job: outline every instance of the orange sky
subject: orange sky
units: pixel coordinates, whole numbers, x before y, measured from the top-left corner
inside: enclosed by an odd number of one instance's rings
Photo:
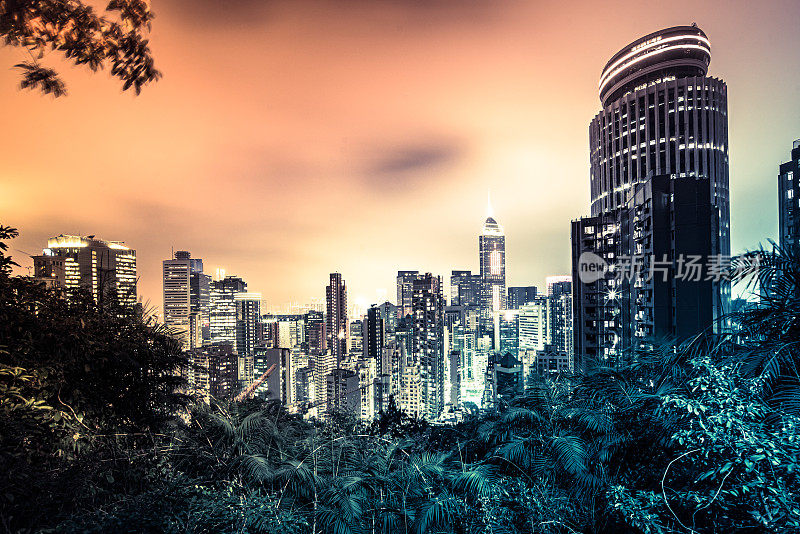
[[[164,78],[137,97],[122,93],[110,76],[62,66],[52,55],[44,63],[61,68],[71,94],[58,100],[16,90],[17,74],[9,68],[24,57],[20,50],[0,47],[0,96],[3,121],[0,146],[0,221],[21,228],[13,248],[39,254],[48,237],[62,233],[96,234],[100,238],[125,241],[137,250],[141,295],[153,304],[161,305],[160,268],[174,246],[204,259],[207,272],[219,267],[245,278],[251,291],[261,291],[270,306],[323,297],[329,271],[342,271],[352,299],[375,303],[380,288],[393,297],[396,270],[417,269],[447,275],[451,269],[477,269],[477,235],[485,216],[486,192],[490,188],[497,220],[506,227],[509,285],[543,284],[545,276],[569,271],[569,220],[588,213],[588,124],[600,108],[596,88],[601,68],[613,53],[635,38],[664,27],[696,21],[713,43],[710,74],[726,80],[729,90],[733,250],[737,251],[776,235],[776,165],[788,159],[792,141],[800,137],[799,2],[576,2],[404,0],[269,1],[154,0],[153,51]],[[16,260],[31,264],[19,251]]]

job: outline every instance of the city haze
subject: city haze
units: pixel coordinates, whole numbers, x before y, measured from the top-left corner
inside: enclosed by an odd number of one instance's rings
[[[414,269],[447,276],[451,269],[478,269],[478,235],[486,215],[486,195],[490,189],[495,216],[506,232],[507,285],[542,285],[546,275],[569,273],[569,221],[589,212],[588,125],[600,108],[597,92],[599,73],[609,57],[634,38],[664,27],[697,22],[712,42],[710,74],[728,83],[732,251],[740,251],[776,236],[776,169],[800,134],[797,3],[681,2],[668,4],[575,2],[566,10],[561,3],[448,1],[242,2],[156,2],[151,47],[164,78],[137,97],[119,93],[118,81],[46,58],[44,63],[58,68],[68,83],[69,97],[56,99],[17,90],[17,71],[0,69],[0,89],[5,125],[0,146],[0,209],[4,223],[19,227],[22,233],[12,246],[31,255],[40,253],[48,238],[63,232],[124,241],[137,251],[140,297],[161,305],[161,261],[180,248],[204,259],[208,273],[219,267],[246,280],[251,291],[261,292],[270,308],[324,297],[328,272],[341,271],[353,303],[377,302],[379,289],[393,301],[396,270]],[[22,59],[19,49],[3,48],[0,61],[9,67]],[[31,263],[22,253],[12,251],[24,268]]]

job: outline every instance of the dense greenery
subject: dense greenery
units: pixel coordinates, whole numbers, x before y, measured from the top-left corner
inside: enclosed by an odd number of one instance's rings
[[[273,402],[192,404],[183,411],[184,399],[171,393],[178,384],[172,370],[184,363],[171,337],[143,315],[82,299],[71,305],[28,280],[9,276],[10,258],[0,255],[0,477],[0,529],[10,531],[52,528],[64,532],[229,532],[368,533],[443,532],[667,532],[800,531],[800,451],[797,385],[797,294],[800,266],[789,254],[760,252],[763,304],[736,317],[745,335],[705,336],[679,348],[639,354],[626,369],[593,368],[584,375],[532,382],[526,393],[499,412],[472,417],[456,426],[429,425],[392,409],[368,427],[342,415],[326,423],[306,421]],[[15,234],[3,227],[3,239]]]

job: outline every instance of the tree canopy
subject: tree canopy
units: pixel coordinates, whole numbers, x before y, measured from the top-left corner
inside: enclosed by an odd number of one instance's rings
[[[35,90],[58,97],[67,94],[66,85],[57,72],[41,62],[52,52],[77,66],[84,65],[93,71],[108,68],[112,76],[121,80],[123,91],[133,89],[137,95],[144,86],[159,79],[162,75],[155,67],[148,40],[144,37],[150,30],[154,15],[147,0],[110,0],[102,14],[98,14],[93,6],[80,0],[0,0],[0,34],[6,45],[25,49],[25,58],[15,66],[21,74],[20,88]]]

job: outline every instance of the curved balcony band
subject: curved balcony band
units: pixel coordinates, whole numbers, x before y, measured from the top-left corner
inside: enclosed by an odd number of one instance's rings
[[[710,43],[704,32],[695,26],[677,26],[649,34],[633,42],[621,50],[611,58],[602,71],[599,83],[600,99],[604,107],[625,94],[669,75],[679,77],[698,77],[706,75],[711,57]]]

